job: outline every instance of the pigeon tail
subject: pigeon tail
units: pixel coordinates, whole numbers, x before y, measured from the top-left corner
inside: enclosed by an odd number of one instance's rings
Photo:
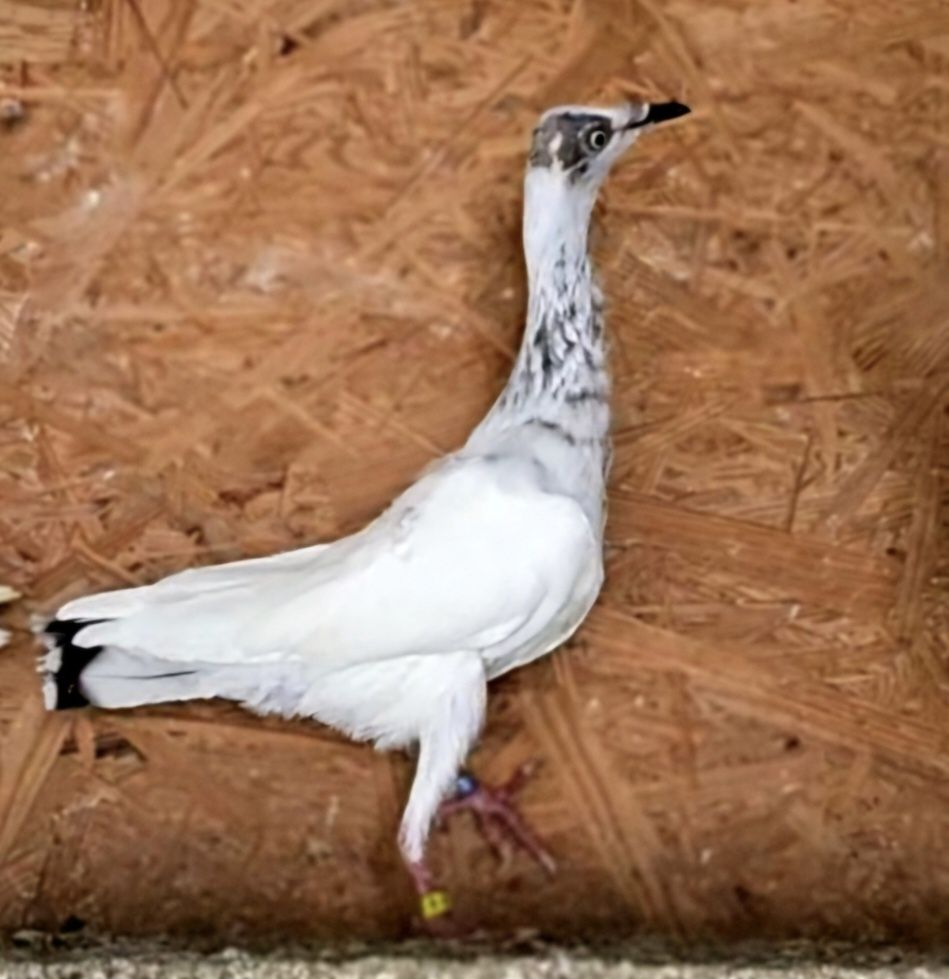
[[[144,652],[136,647],[125,648],[111,643],[88,643],[88,629],[108,625],[117,620],[105,618],[66,619],[55,618],[35,628],[48,651],[40,658],[39,671],[44,677],[43,690],[45,707],[49,710],[64,710],[92,706],[114,709],[168,702],[220,697],[240,702],[250,709],[263,713],[277,712],[289,717],[296,713],[299,701],[306,689],[306,681],[291,670],[274,670],[274,665],[243,664],[172,660]]]
[[[64,710],[87,706],[90,702],[82,690],[80,682],[83,671],[104,651],[102,646],[83,647],[76,644],[75,639],[78,633],[87,626],[107,621],[102,619],[63,620],[54,618],[41,627],[40,634],[46,648],[46,654],[40,658],[39,669],[44,678],[43,691],[45,705],[48,710]]]

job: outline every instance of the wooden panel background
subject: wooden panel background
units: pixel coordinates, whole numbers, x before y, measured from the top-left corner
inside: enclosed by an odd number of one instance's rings
[[[0,7],[0,579],[25,593],[3,616],[13,640],[0,654],[0,925],[55,927],[72,914],[98,929],[239,937],[399,935],[410,929],[413,901],[392,843],[410,767],[309,724],[259,721],[223,704],[46,716],[39,701],[27,615],[85,591],[148,581],[183,567],[277,550],[356,529],[433,457],[459,443],[499,390],[520,336],[525,286],[519,251],[520,183],[527,136],[537,112],[556,102],[680,97],[694,115],[643,140],[606,189],[593,239],[610,307],[617,443],[609,527],[608,584],[602,601],[570,647],[496,685],[476,770],[497,779],[529,757],[544,763],[523,802],[562,864],[553,883],[520,856],[500,867],[464,821],[435,838],[434,857],[464,916],[501,935],[523,926],[561,937],[651,931],[693,938],[812,934],[927,939],[945,934],[949,896],[949,751],[946,517],[949,355],[949,14],[939,0],[410,0],[32,0]]]

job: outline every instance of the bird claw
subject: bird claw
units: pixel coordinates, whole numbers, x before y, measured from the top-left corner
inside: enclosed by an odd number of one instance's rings
[[[459,773],[456,785],[456,795],[442,803],[436,816],[436,826],[444,828],[447,818],[457,812],[470,809],[481,833],[505,867],[509,862],[513,848],[523,849],[552,876],[556,870],[555,861],[517,811],[513,800],[537,770],[538,765],[533,761],[520,766],[507,781],[497,787],[486,787],[468,772]],[[419,909],[425,931],[434,938],[457,938],[465,934],[452,910],[448,895],[435,887],[434,878],[424,861],[405,860],[419,899]]]
[[[529,761],[518,768],[506,782],[495,788],[485,786],[467,771],[458,775],[456,796],[442,803],[438,813],[440,824],[457,812],[468,810],[474,814],[479,830],[504,866],[510,861],[510,844],[525,851],[552,877],[556,871],[555,860],[524,820],[513,803],[513,799],[533,776],[539,766],[535,761]]]

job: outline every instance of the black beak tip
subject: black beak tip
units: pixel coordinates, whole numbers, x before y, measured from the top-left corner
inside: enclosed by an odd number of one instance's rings
[[[690,108],[684,104],[676,101],[671,102],[650,104],[644,122],[650,124],[665,122],[685,115],[691,112]]]

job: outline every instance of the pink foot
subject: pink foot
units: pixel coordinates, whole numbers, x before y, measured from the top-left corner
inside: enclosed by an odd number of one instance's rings
[[[552,876],[557,872],[555,860],[522,818],[513,802],[513,798],[533,775],[537,767],[536,763],[528,762],[518,768],[510,779],[499,787],[492,788],[484,785],[468,772],[460,772],[456,784],[456,796],[442,803],[438,814],[440,819],[445,819],[456,813],[467,810],[473,813],[480,832],[502,861],[508,861],[510,842],[524,850]]]

